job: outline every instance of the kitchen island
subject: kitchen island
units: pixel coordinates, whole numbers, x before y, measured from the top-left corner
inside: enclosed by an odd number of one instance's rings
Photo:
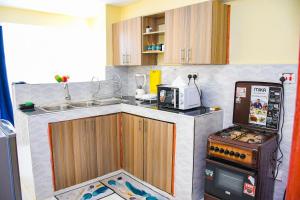
[[[49,135],[49,124],[53,123],[107,115],[124,113],[140,117],[147,119],[160,121],[174,124],[175,129],[174,146],[172,154],[174,155],[173,162],[172,183],[174,188],[172,193],[164,193],[171,199],[201,199],[203,196],[204,172],[206,152],[206,143],[208,135],[222,129],[223,117],[223,111],[205,111],[202,113],[193,112],[188,114],[175,112],[171,112],[159,110],[152,106],[144,105],[131,101],[126,101],[121,103],[112,105],[90,107],[86,108],[80,108],[57,112],[44,112],[40,110],[30,113],[24,113],[15,108],[15,123],[17,134],[17,139],[20,173],[23,199],[35,199],[40,200],[52,198],[56,194],[60,192],[55,190],[51,145]],[[16,96],[19,88],[15,88],[14,92]],[[17,97],[15,103],[19,101]]]

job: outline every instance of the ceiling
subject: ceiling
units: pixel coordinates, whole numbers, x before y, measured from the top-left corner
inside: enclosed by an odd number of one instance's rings
[[[12,7],[16,8],[33,10],[38,11],[70,15],[84,17],[91,17],[96,15],[100,10],[101,12],[101,7],[105,4],[110,4],[118,6],[123,6],[132,3],[138,0],[0,0],[0,6]]]

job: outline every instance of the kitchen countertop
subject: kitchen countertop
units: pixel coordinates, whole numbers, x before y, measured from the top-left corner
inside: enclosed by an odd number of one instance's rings
[[[53,186],[51,156],[51,152],[49,144],[49,138],[48,129],[49,123],[52,123],[77,119],[119,113],[123,112],[144,117],[146,118],[174,123],[176,127],[176,141],[175,162],[174,177],[174,181],[175,198],[169,195],[170,199],[180,200],[183,199],[189,200],[200,199],[203,197],[203,181],[205,157],[206,145],[206,140],[209,134],[216,132],[222,129],[223,115],[223,111],[210,111],[206,108],[201,108],[185,112],[180,111],[158,110],[156,104],[145,104],[140,101],[136,101],[133,97],[126,97],[122,103],[102,106],[97,106],[81,108],[76,108],[63,111],[51,112],[46,112],[37,108],[35,112],[25,113],[15,109],[15,126],[17,134],[18,153],[20,166],[27,166],[20,169],[21,186],[27,190],[23,192],[24,199],[30,199],[43,200],[54,196],[55,194]]]
[[[209,108],[207,107],[201,107],[193,109],[185,110],[162,109],[159,109],[156,103],[149,103],[134,99],[136,98],[132,96],[127,96],[122,98],[122,102],[118,104],[126,104],[129,105],[137,106],[154,110],[158,110],[163,111],[180,114],[188,116],[196,117],[202,115],[202,114],[206,114],[211,112]],[[78,108],[74,108],[66,110],[60,111],[55,111],[49,112],[45,111],[39,107],[35,107],[35,110],[33,111],[23,111],[26,115],[31,116],[39,115],[56,113],[61,112],[65,112],[77,109],[86,109],[86,107]],[[104,107],[102,106],[95,106],[91,107],[88,108],[91,108]],[[117,104],[113,104],[113,105],[117,105]],[[108,105],[103,105],[106,106]]]

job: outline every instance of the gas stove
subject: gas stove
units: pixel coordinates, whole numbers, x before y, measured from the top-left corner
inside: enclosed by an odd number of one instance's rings
[[[208,140],[208,144],[207,153],[209,157],[218,158],[251,168],[258,168],[258,152],[262,149],[264,145],[270,142],[276,142],[277,134],[274,133],[251,129],[239,126],[234,126],[213,134],[209,136]]]
[[[253,144],[261,144],[268,139],[271,135],[264,132],[257,131],[253,130],[246,129],[241,127],[236,127],[232,128],[226,129],[217,133],[216,132],[216,136],[236,141]]]
[[[273,200],[274,178],[277,155],[278,142],[278,131],[280,127],[280,118],[282,91],[282,85],[275,83],[253,82],[237,82],[235,86],[235,90],[233,116],[233,126],[212,134],[208,137],[207,146],[207,154],[205,176],[205,200],[218,200],[222,199],[239,200]]]

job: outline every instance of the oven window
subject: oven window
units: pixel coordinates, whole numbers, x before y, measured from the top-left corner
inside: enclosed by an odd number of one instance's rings
[[[243,189],[244,178],[243,175],[220,169],[217,169],[216,172],[216,181],[215,183],[217,187],[223,190],[227,190],[228,191],[233,192],[237,195],[242,195]]]

